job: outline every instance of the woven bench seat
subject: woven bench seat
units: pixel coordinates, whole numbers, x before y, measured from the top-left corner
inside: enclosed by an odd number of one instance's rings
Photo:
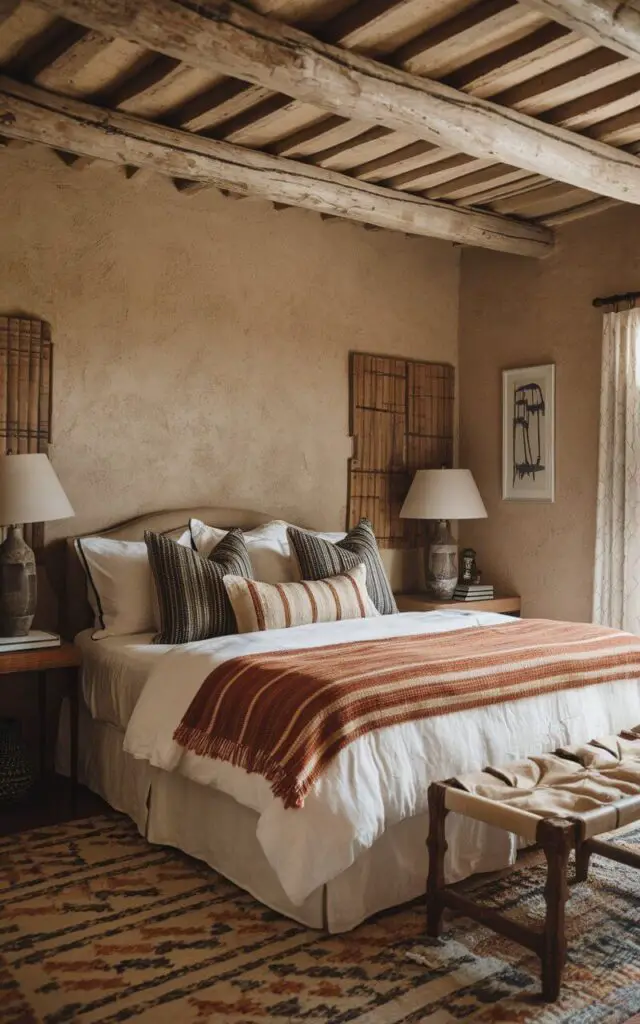
[[[640,854],[596,838],[640,820],[640,725],[613,736],[605,736],[584,744],[560,748],[553,753],[534,756],[432,784],[429,791],[430,831],[429,835],[428,932],[434,937],[440,934],[443,908],[458,910],[536,951],[542,960],[543,996],[551,1002],[559,993],[566,950],[564,931],[564,905],[567,895],[566,869],[570,851],[576,849],[576,881],[586,881],[590,856],[594,853],[640,868]],[[444,884],[445,819],[448,812],[456,812],[495,827],[502,828],[542,847],[549,868],[545,893],[547,912],[543,928],[522,925],[478,904]]]

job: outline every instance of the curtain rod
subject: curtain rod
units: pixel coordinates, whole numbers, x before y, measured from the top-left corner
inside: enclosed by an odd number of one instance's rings
[[[619,303],[636,301],[636,299],[640,298],[640,291],[595,298],[591,304],[595,307],[599,307],[611,305],[615,305]]]

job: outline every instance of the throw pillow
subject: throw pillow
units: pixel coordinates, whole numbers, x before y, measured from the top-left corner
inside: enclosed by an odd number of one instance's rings
[[[154,639],[154,643],[179,644],[236,633],[235,619],[223,582],[223,576],[231,574],[251,577],[252,571],[249,556],[240,530],[230,530],[208,558],[161,535],[146,530],[145,537],[153,578],[155,583],[160,611],[160,630]]]
[[[285,628],[323,622],[329,622],[366,617],[379,614],[369,599],[366,587],[366,569],[363,564],[353,569],[324,580],[269,584],[233,575],[224,576],[223,581],[234,612],[239,633]]]
[[[368,592],[374,605],[381,614],[391,614],[397,612],[397,607],[382,563],[371,523],[363,518],[356,526],[349,530],[344,539],[334,543],[324,539],[316,534],[289,526],[288,535],[297,557],[302,578],[306,580],[321,580],[352,568],[361,563],[366,566],[366,580]]]

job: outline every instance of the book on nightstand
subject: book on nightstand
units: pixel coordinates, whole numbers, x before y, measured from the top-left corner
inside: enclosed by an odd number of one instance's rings
[[[60,646],[61,642],[60,635],[40,630],[32,630],[25,636],[0,637],[0,653],[48,648]]]
[[[494,598],[494,590],[493,585],[487,584],[458,584],[455,589],[453,599],[460,601],[469,601],[490,600]]]

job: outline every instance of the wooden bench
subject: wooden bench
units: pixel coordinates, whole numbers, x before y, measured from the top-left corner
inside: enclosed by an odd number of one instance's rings
[[[443,910],[448,908],[476,920],[539,954],[542,966],[542,993],[545,1000],[554,1001],[559,995],[566,953],[565,904],[568,893],[567,864],[572,849],[576,855],[576,881],[586,881],[591,854],[595,853],[632,867],[640,868],[640,854],[597,838],[640,820],[640,725],[617,736],[608,736],[583,745],[558,749],[552,753],[431,784],[429,791],[430,830],[428,839],[429,869],[427,888],[427,931],[432,938],[440,936]],[[446,851],[445,820],[449,812],[455,812],[513,833],[541,847],[547,862],[547,880],[545,888],[546,913],[543,925],[523,924],[505,917],[445,884],[444,864]]]

